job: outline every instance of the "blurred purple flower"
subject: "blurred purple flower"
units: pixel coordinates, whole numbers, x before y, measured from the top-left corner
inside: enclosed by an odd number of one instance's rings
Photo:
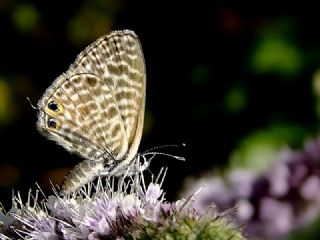
[[[296,152],[286,149],[280,153],[275,164],[264,172],[259,174],[249,170],[238,169],[234,169],[226,176],[222,178],[216,177],[207,177],[197,180],[192,179],[186,182],[186,189],[183,194],[190,194],[195,188],[204,187],[203,193],[198,194],[196,200],[196,208],[202,212],[212,203],[216,204],[217,208],[222,211],[229,209],[234,206],[237,206],[234,216],[238,223],[245,225],[244,231],[250,239],[285,239],[292,231],[309,223],[319,217],[320,211],[320,138],[309,142],[305,146],[303,150]]]

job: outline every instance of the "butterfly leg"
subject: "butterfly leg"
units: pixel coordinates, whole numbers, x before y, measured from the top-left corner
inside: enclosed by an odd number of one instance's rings
[[[142,155],[138,155],[137,158],[137,164],[136,169],[141,172],[142,172],[148,168],[151,162],[151,161],[155,156],[155,154],[151,156],[151,157],[147,159],[146,156]],[[141,159],[142,161],[139,160]]]

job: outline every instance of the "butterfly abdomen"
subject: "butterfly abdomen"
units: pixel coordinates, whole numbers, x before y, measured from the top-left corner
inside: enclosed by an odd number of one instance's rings
[[[104,169],[104,161],[102,160],[98,160],[94,161],[90,160],[83,160],[72,169],[65,178],[63,183],[61,187],[60,194],[64,195],[69,194],[80,188],[82,186],[93,180]]]

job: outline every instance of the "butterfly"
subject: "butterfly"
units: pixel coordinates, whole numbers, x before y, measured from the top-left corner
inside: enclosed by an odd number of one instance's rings
[[[146,89],[146,73],[143,52],[139,39],[133,31],[124,30],[122,31],[114,31],[109,34],[99,38],[78,55],[75,61],[66,72],[59,76],[45,92],[37,106],[38,111],[37,127],[41,134],[54,141],[70,152],[78,155],[83,158],[65,177],[60,190],[61,194],[70,194],[100,175],[108,174],[114,176],[124,175],[128,168],[132,167],[139,157],[137,153],[142,135],[144,120]]]

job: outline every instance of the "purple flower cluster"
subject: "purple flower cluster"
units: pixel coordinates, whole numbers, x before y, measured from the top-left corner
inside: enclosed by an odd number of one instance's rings
[[[295,152],[287,149],[280,153],[276,162],[268,169],[264,172],[259,174],[248,170],[233,169],[228,175],[223,178],[219,177],[207,177],[197,180],[186,181],[187,190],[182,194],[187,194],[202,186],[205,189],[198,194],[195,202],[196,208],[200,211],[204,211],[210,204],[214,203],[219,210],[223,211],[236,205],[237,209],[234,215],[237,222],[245,225],[244,233],[251,239],[285,239],[290,232],[309,223],[319,216],[320,212],[320,139],[316,139],[306,144],[303,150]]]
[[[78,239],[175,239],[196,239],[211,238],[215,236],[222,236],[215,239],[227,239],[240,240],[244,239],[241,234],[231,223],[223,214],[219,214],[212,209],[203,215],[194,209],[192,197],[188,200],[182,199],[173,203],[165,202],[164,193],[161,187],[165,173],[159,176],[146,187],[143,174],[139,173],[131,179],[119,178],[117,185],[115,178],[99,179],[97,185],[92,184],[68,197],[62,197],[57,194],[45,198],[39,202],[39,191],[33,196],[30,190],[28,202],[24,204],[19,194],[13,197],[13,208],[7,213],[0,212],[0,239],[46,239],[50,240],[61,239],[73,240]],[[161,184],[157,183],[161,176]]]
[[[30,192],[27,204],[23,204],[20,195],[15,196],[13,200],[13,206],[11,210],[5,214],[0,211],[0,237],[7,239],[17,238],[30,239],[97,239],[102,236],[115,236],[124,234],[125,226],[130,224],[139,217],[145,218],[149,221],[155,221],[160,213],[159,209],[167,209],[162,207],[164,196],[159,184],[155,183],[150,183],[147,188],[141,182],[134,187],[134,183],[137,179],[128,182],[121,181],[115,189],[110,184],[103,188],[101,178],[93,194],[90,194],[91,189],[82,189],[82,193],[78,193],[77,196],[67,197],[61,197],[57,194],[53,196],[49,196],[39,203],[38,198],[38,191],[34,197]],[[109,177],[106,182],[112,182],[115,180]],[[174,202],[171,207],[175,206]]]

